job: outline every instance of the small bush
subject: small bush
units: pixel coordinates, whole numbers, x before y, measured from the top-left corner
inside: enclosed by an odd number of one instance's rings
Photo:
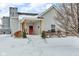
[[[26,33],[24,30],[23,34],[23,38],[27,38]]]
[[[14,36],[20,38],[18,37],[22,37],[22,32],[20,31],[16,31],[14,34]],[[11,34],[11,36],[12,36],[12,35]]]
[[[45,31],[42,31],[42,36],[41,36],[44,40],[46,37]]]

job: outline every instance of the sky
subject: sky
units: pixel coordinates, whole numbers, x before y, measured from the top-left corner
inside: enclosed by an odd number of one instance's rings
[[[41,13],[47,9],[51,6],[52,6],[52,3],[0,3],[0,19],[3,17],[4,16],[9,16],[9,7],[17,7],[18,8],[18,12],[25,12],[32,13],[30,12],[35,13]],[[1,20],[0,21],[0,25],[2,23]]]
[[[19,12],[29,12],[40,13],[49,8],[52,4],[53,3],[38,3],[40,4],[36,3],[0,3],[0,17],[5,16],[9,16],[9,7],[17,7]]]

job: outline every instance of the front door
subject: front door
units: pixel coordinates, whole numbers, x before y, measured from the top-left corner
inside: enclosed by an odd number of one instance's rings
[[[33,26],[29,26],[29,35],[32,35],[33,33]]]

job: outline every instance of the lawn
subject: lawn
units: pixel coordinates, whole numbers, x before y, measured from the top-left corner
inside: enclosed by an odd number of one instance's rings
[[[72,38],[72,36],[57,38],[59,37],[46,38],[46,40],[42,39],[39,35],[30,35],[26,36],[29,37],[24,39],[22,38],[15,38],[10,36],[12,35],[0,35],[0,55],[5,56],[3,55],[8,56],[42,56],[40,55],[45,56],[73,56],[71,55],[75,56],[79,56],[79,38],[78,38],[74,36]]]

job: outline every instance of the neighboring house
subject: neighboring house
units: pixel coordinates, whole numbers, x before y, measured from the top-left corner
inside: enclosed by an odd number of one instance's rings
[[[20,30],[20,22],[18,16],[19,16],[18,13],[18,9],[14,7],[10,7],[9,10],[10,23],[11,34],[13,35],[15,32]]]
[[[4,17],[0,20],[2,20],[2,29],[0,29],[0,33],[6,34],[10,34],[11,33],[10,24],[10,18],[5,16],[6,17]]]

